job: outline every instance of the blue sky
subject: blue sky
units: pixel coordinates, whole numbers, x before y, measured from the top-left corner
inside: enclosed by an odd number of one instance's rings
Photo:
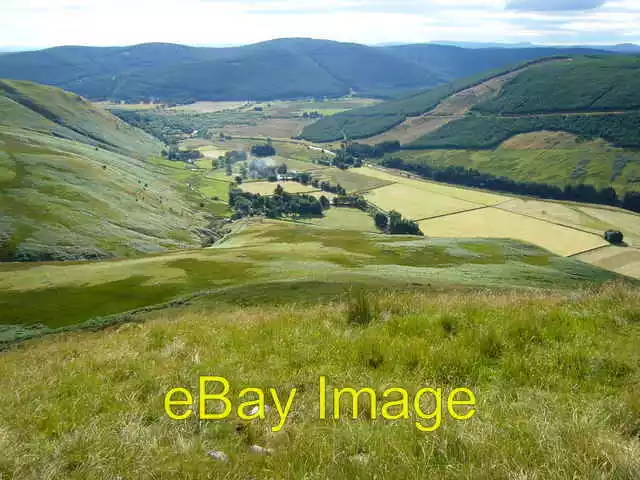
[[[126,45],[148,42],[171,42],[196,45],[237,45],[284,37],[312,37],[372,44],[387,43],[446,41],[487,42],[527,42],[543,44],[599,44],[640,43],[640,0],[325,0],[319,1],[289,0],[151,0],[0,0],[0,47],[42,47],[60,45]]]

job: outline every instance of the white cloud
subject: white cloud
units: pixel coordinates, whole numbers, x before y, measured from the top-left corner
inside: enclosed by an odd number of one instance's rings
[[[614,43],[624,41],[640,41],[640,6],[637,0],[617,0],[608,2],[600,8],[577,12],[524,11],[505,8],[506,0],[326,0],[320,2],[302,2],[291,0],[257,0],[249,1],[217,0],[158,0],[153,2],[129,0],[0,0],[0,45],[41,46],[68,44],[103,45],[123,45],[154,41],[194,44],[245,44],[273,38],[299,36],[369,43],[398,42],[424,42],[438,40],[564,43],[573,43],[588,38],[591,43]]]

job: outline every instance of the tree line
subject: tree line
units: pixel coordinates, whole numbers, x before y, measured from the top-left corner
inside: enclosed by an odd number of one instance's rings
[[[522,182],[481,172],[477,170],[460,166],[435,167],[424,163],[410,163],[396,157],[387,157],[381,161],[383,166],[410,172],[422,177],[441,182],[525,195],[529,195],[548,199],[563,200],[617,206],[640,213],[640,192],[627,192],[621,200],[613,187],[606,187],[598,189],[591,185],[567,185],[563,188],[553,185],[536,182]]]

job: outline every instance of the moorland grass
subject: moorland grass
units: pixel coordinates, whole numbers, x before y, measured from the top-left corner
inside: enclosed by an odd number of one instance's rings
[[[1,343],[23,338],[23,326],[42,325],[50,329],[64,327],[79,328],[102,323],[104,317],[164,303],[200,292],[214,296],[231,288],[256,288],[276,282],[354,282],[367,286],[486,285],[528,288],[553,285],[557,288],[574,288],[586,282],[596,284],[619,278],[616,274],[570,259],[562,259],[534,246],[506,240],[457,239],[428,239],[406,236],[390,236],[366,232],[331,229],[290,222],[256,220],[215,248],[113,261],[0,265],[0,324],[5,325]]]
[[[0,400],[4,408],[0,428],[0,473],[9,478],[62,478],[71,479],[116,478],[310,478],[398,478],[496,479],[531,478],[597,478],[634,479],[640,475],[640,405],[637,394],[640,377],[640,296],[636,288],[617,284],[566,293],[555,291],[490,291],[370,292],[362,298],[371,319],[363,324],[349,322],[349,297],[324,298],[320,303],[298,303],[289,297],[285,304],[259,303],[239,306],[237,302],[206,302],[142,315],[143,323],[124,325],[99,332],[69,333],[29,342],[0,355]],[[318,376],[326,375],[330,387],[370,387],[379,394],[391,385],[406,388],[411,395],[424,386],[444,388],[469,387],[477,397],[477,413],[468,421],[454,421],[445,415],[440,428],[430,434],[418,431],[411,420],[370,420],[367,398],[360,398],[361,417],[349,419],[353,407],[343,403],[341,420],[318,419]],[[233,396],[243,387],[275,388],[284,395],[294,386],[298,389],[292,412],[281,432],[270,431],[276,420],[274,406],[265,420],[241,421],[233,413],[227,421],[169,420],[163,409],[164,396],[172,387],[185,387],[197,393],[199,375],[221,375],[231,382]],[[248,447],[255,444],[273,449],[271,456],[251,454]],[[224,450],[230,461],[218,462],[206,455],[209,450]]]

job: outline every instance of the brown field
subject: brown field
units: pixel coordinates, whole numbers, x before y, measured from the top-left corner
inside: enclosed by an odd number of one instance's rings
[[[243,190],[254,194],[267,195],[272,195],[278,184],[282,186],[286,192],[293,193],[304,193],[317,191],[318,189],[312,186],[305,186],[296,182],[291,181],[287,182],[250,182],[244,183],[239,187]]]
[[[231,101],[201,101],[190,104],[175,106],[168,110],[192,113],[212,113],[230,110],[236,110],[242,108],[247,102]]]
[[[627,247],[622,247],[610,245],[603,248],[575,256],[575,258],[580,260],[621,274],[640,279],[640,250]]]
[[[421,229],[427,236],[464,238],[469,237],[480,238],[508,238],[523,241],[537,245],[559,255],[566,256],[577,254],[593,248],[608,245],[606,241],[597,235],[578,231],[568,227],[551,224],[547,222],[491,207],[480,210],[457,214],[419,222]]]
[[[164,104],[148,104],[144,103],[134,104],[124,104],[105,101],[100,102],[93,102],[93,105],[107,110],[111,110],[115,109],[120,110],[145,110],[160,109],[164,108]]]
[[[370,191],[365,195],[366,199],[385,211],[396,210],[406,218],[415,220],[428,218],[484,207],[482,205],[439,194],[402,184],[394,184]]]
[[[264,138],[270,137],[275,139],[280,138],[288,139],[297,136],[304,127],[314,122],[314,120],[299,118],[272,118],[259,121],[256,125],[229,125],[219,130],[231,136],[245,137]]]

